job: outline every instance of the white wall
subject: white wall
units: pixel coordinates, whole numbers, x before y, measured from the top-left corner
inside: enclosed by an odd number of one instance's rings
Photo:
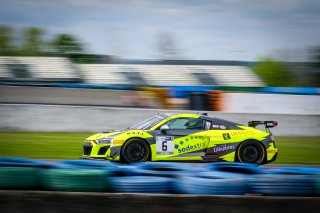
[[[320,96],[314,95],[296,95],[274,94],[245,93],[225,93],[223,97],[224,112],[239,113],[254,113],[287,114],[310,115],[320,115]]]

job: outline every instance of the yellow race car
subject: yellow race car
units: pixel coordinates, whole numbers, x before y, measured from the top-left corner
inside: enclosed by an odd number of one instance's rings
[[[114,161],[120,161],[124,163],[134,163],[148,161],[219,161],[242,162],[256,164],[263,164],[271,162],[275,160],[279,151],[275,146],[274,138],[269,128],[277,126],[277,121],[250,121],[248,126],[218,118],[212,117],[205,114],[159,114],[124,130],[120,130],[92,135],[86,139],[83,147],[84,153],[81,158],[88,159],[102,159]],[[260,125],[264,125],[266,130],[262,131],[254,127]]]

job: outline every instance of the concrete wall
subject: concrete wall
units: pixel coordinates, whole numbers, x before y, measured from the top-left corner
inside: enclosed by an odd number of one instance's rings
[[[47,87],[18,86],[0,86],[0,103],[9,103],[32,104],[45,104],[68,105],[76,105],[99,106],[143,106],[151,108],[159,108],[159,101],[154,98],[150,98],[146,99],[142,97],[147,96],[146,92],[141,91],[127,90],[120,90],[98,89],[76,88]]]
[[[73,88],[51,87],[14,86],[0,86],[0,103],[42,104],[71,105],[102,106],[129,106],[155,108],[161,108],[161,104],[159,100],[148,92],[144,91],[117,90],[103,89]],[[275,94],[245,93],[223,93],[223,112],[232,113],[259,113],[277,114],[320,115],[320,95],[297,95]],[[188,99],[180,99],[177,108],[185,107],[188,106]]]
[[[158,113],[167,112],[193,112],[191,111],[170,111],[150,109],[119,108],[109,107],[68,106],[50,105],[19,104],[0,104],[0,130],[42,131],[73,131],[96,132],[117,129],[123,129]],[[271,131],[277,136],[320,136],[320,115],[295,115],[273,114],[251,114],[207,112],[209,115],[234,121],[245,124],[250,120],[275,120],[279,122],[279,126]]]
[[[283,212],[298,213],[305,212],[312,213],[316,213],[320,212],[320,198],[314,197],[274,197],[252,196],[214,196],[192,195],[170,195],[124,194],[96,193],[60,192],[22,191],[10,191],[0,190],[0,209],[1,213],[18,213],[22,212],[31,213],[38,212],[55,213],[59,213],[63,212],[68,213],[107,212],[127,213],[128,212],[150,213],[183,212],[228,212],[245,213],[249,212],[270,213],[285,213]]]

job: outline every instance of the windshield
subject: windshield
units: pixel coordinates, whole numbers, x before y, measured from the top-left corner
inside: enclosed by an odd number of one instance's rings
[[[164,117],[159,116],[161,115],[157,115],[139,123],[128,128],[128,129],[143,130],[147,130],[149,129],[164,119],[166,118]]]

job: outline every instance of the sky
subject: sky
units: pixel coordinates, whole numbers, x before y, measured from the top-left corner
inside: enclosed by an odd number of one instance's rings
[[[60,33],[68,33],[73,34],[83,42],[88,52],[96,54],[117,55],[121,58],[132,59],[154,59],[162,57],[159,47],[162,35],[166,35],[173,40],[176,58],[202,60],[241,60],[252,61],[269,56],[298,61],[305,60],[309,49],[320,45],[320,1],[315,0],[168,0],[0,0],[0,24],[7,24],[19,29],[25,27],[35,26],[45,28],[48,35]]]

